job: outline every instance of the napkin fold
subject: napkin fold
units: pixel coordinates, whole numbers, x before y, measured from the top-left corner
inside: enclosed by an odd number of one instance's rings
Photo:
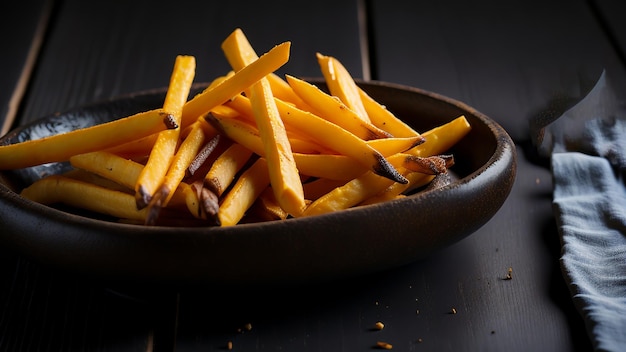
[[[539,154],[550,157],[550,167],[553,177],[553,207],[562,246],[561,267],[575,304],[583,318],[595,351],[626,351],[626,187],[625,182],[626,154],[626,96],[620,101],[609,75],[604,71],[594,87],[579,103],[542,128],[536,141]]]

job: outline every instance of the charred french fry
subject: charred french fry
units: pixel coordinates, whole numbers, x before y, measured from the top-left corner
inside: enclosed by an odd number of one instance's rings
[[[234,143],[221,154],[214,161],[204,179],[204,186],[213,192],[218,196],[221,196],[235,178],[236,174],[240,171],[253,154],[251,150],[238,143]]]
[[[192,176],[206,163],[209,158],[213,153],[217,147],[221,138],[219,133],[215,132],[211,134],[213,137],[197,151],[197,153],[187,168],[188,174]]]
[[[165,176],[174,158],[179,139],[181,121],[183,108],[188,97],[195,73],[195,58],[192,56],[177,56],[164,103],[163,109],[173,120],[177,127],[160,132],[146,164],[139,176],[137,183],[134,188],[136,193],[136,200],[138,209],[142,209],[148,205],[162,183]]]
[[[137,210],[135,203],[134,196],[128,193],[112,190],[74,179],[58,176],[49,176],[38,181],[23,190],[20,194],[26,198],[44,204],[49,204],[62,203],[71,206],[119,218],[125,218],[143,221],[147,215],[147,210]]]
[[[344,104],[341,100],[326,93],[314,85],[303,80],[290,75],[286,75],[287,82],[294,90],[311,108],[315,114],[330,121],[331,122],[340,126],[364,140],[392,137],[390,134],[368,122],[363,120],[353,111]]]
[[[364,121],[370,123],[371,121],[362,101],[360,96],[358,87],[355,82],[352,76],[339,60],[331,56],[324,55],[318,52],[316,56],[330,94],[337,97],[360,118]]]
[[[263,158],[259,158],[247,169],[242,173],[228,193],[226,193],[220,207],[218,215],[221,226],[232,226],[237,224],[242,219],[246,212],[253,204],[262,192],[270,185],[270,181],[267,161]]]
[[[0,146],[0,170],[17,169],[46,163],[66,161],[73,155],[104,149],[118,145],[162,131],[172,127],[164,122],[168,115],[161,109],[155,109],[116,120],[110,122],[38,139],[12,144]]]
[[[426,157],[421,157],[413,155],[407,155],[404,160],[403,167],[412,171],[432,175],[436,175],[447,172],[449,167],[451,167],[454,163],[454,159],[452,155],[442,155]]]
[[[250,87],[250,99],[255,119],[263,144],[271,183],[277,200],[283,209],[296,217],[301,213],[305,206],[304,196],[299,173],[294,160],[291,148],[284,125],[281,119],[267,78],[263,78]],[[236,30],[222,42],[222,49],[231,65],[236,72],[242,70],[247,66],[258,60],[258,57],[240,28]]]
[[[234,96],[241,93],[257,81],[278,69],[289,60],[291,42],[285,42],[276,46],[263,55],[220,83],[207,89],[195,96],[185,104],[182,120],[183,126],[187,126],[217,106],[225,102]]]

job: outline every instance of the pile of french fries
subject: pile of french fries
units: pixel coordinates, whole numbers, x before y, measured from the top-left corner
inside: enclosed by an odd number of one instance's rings
[[[108,216],[118,221],[149,225],[211,226],[232,226],[240,223],[312,216],[406,196],[410,191],[445,180],[454,161],[452,156],[443,154],[468,133],[471,127],[463,115],[434,129],[420,133],[402,121],[359,87],[344,66],[336,58],[318,53],[316,57],[328,88],[327,92],[306,81],[290,75],[278,76],[275,72],[289,60],[291,42],[281,43],[259,57],[241,29],[235,29],[223,42],[221,48],[233,70],[215,79],[205,90],[190,98],[190,91],[195,74],[195,57],[182,55],[177,57],[162,107],[98,125],[40,139],[0,146],[0,169],[19,169],[45,163],[68,161],[74,169],[64,174],[48,176],[23,189],[20,196],[45,204],[63,204]]]

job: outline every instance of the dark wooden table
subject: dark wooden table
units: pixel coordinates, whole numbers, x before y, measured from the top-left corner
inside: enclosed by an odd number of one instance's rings
[[[176,1],[120,0],[98,1],[64,0],[26,0],[0,4],[4,20],[0,23],[0,119],[8,129],[84,103],[167,85],[176,54],[192,54],[198,59],[197,81],[207,81],[229,70],[218,45],[236,27],[242,28],[260,53],[285,40],[293,41],[291,61],[280,71],[300,76],[320,76],[314,55],[317,51],[338,57],[356,77],[394,82],[431,90],[465,102],[503,124],[518,146],[518,175],[511,195],[494,218],[470,237],[423,260],[392,271],[338,283],[277,290],[182,290],[105,282],[40,264],[37,260],[0,248],[0,351],[200,351],[227,350],[229,341],[236,351],[363,351],[376,349],[376,341],[389,342],[396,351],[588,351],[594,349],[559,269],[560,243],[551,207],[552,185],[547,161],[537,157],[530,139],[529,120],[544,113],[560,113],[583,97],[606,68],[625,86],[626,50],[625,2],[617,0],[493,1],[337,1],[321,0],[299,3],[288,1]],[[386,325],[382,332],[372,329],[378,320]],[[513,280],[504,280],[508,268],[513,268]]]

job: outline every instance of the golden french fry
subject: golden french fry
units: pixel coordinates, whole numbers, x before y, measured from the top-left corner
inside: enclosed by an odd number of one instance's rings
[[[237,224],[242,219],[246,212],[253,204],[262,192],[270,185],[270,181],[267,161],[263,158],[259,158],[247,169],[242,173],[233,186],[225,196],[220,206],[218,215],[221,226],[232,226]]]
[[[251,150],[238,143],[234,143],[221,154],[214,161],[204,179],[204,185],[218,196],[221,196],[235,178],[236,174],[240,171],[253,154]]]
[[[371,121],[362,101],[360,96],[358,87],[355,82],[352,76],[339,60],[331,56],[324,55],[318,52],[316,56],[324,78],[329,90],[330,94],[337,97],[362,120],[370,123]]]
[[[155,109],[105,123],[43,138],[19,143],[0,146],[0,170],[17,169],[46,163],[66,161],[73,155],[104,149],[165,130],[169,128],[164,121],[168,115],[161,109]]]
[[[271,88],[273,93],[275,97],[282,100],[293,104],[302,109],[307,110],[309,109],[307,104],[296,94],[288,83],[283,79],[275,73],[270,73],[267,77],[270,83]]]
[[[144,165],[129,159],[104,151],[97,151],[78,155],[70,157],[70,164],[79,170],[83,170],[116,183],[124,187],[130,192],[134,192],[134,187]],[[198,197],[193,194],[190,190],[190,186],[185,183],[181,183],[176,189],[169,204],[173,206],[186,205],[189,210],[194,216],[198,217]],[[85,178],[79,179],[85,181]]]
[[[143,165],[134,161],[120,157],[112,153],[105,151],[94,152],[76,155],[71,157],[69,161],[72,166],[79,169],[85,170],[115,182],[131,190],[133,190],[143,167]]]
[[[330,121],[331,122],[340,126],[364,140],[392,137],[389,133],[360,118],[355,112],[350,109],[339,99],[324,92],[316,86],[303,80],[290,75],[286,75],[287,82],[294,90],[311,108],[315,114]]]
[[[257,81],[278,69],[289,60],[291,42],[285,42],[274,47],[256,60],[221,82],[221,83],[207,89],[195,96],[185,104],[183,112],[182,122],[183,126],[187,126],[217,106],[225,102],[234,96],[241,93]]]
[[[471,126],[465,116],[462,115],[449,122],[423,133],[422,136],[425,140],[425,142],[405,152],[408,154],[424,157],[436,155],[444,153],[464,137],[471,130]]]
[[[361,100],[372,124],[382,129],[396,137],[407,137],[420,136],[420,133],[414,130],[413,128],[397,117],[384,106],[380,104],[359,87],[358,89]]]
[[[255,119],[263,144],[271,182],[277,200],[283,209],[296,217],[301,213],[305,206],[304,196],[299,173],[294,160],[291,148],[284,125],[280,117],[271,89],[269,82],[265,77],[250,87],[250,99]],[[241,29],[237,29],[222,42],[222,49],[234,70],[239,71],[259,59]]]
[[[426,185],[434,179],[434,175],[429,175],[417,172],[407,172],[403,175],[410,181],[406,184],[394,183],[382,192],[366,199],[358,204],[361,205],[373,204],[392,200],[401,197],[404,193],[416,188],[418,188]]]
[[[335,180],[346,181],[357,177],[371,169],[364,166],[354,159],[343,155],[325,154],[308,154],[294,153],[294,158],[301,174],[306,176],[324,178]]]
[[[20,195],[28,199],[44,204],[48,204],[61,203],[78,208],[84,209],[119,218],[123,218],[139,220],[143,221],[147,215],[147,210],[139,210],[136,208],[134,196],[128,193],[112,190],[74,179],[60,176],[49,176],[38,181],[23,190]]]
[[[163,106],[163,110],[167,112],[172,118],[178,127],[160,132],[146,164],[139,176],[135,187],[137,206],[140,209],[148,205],[162,183],[175,155],[175,151],[178,146],[183,107],[188,98],[192,82],[195,75],[195,58],[192,56],[183,56],[179,55],[176,59],[170,82]]]

